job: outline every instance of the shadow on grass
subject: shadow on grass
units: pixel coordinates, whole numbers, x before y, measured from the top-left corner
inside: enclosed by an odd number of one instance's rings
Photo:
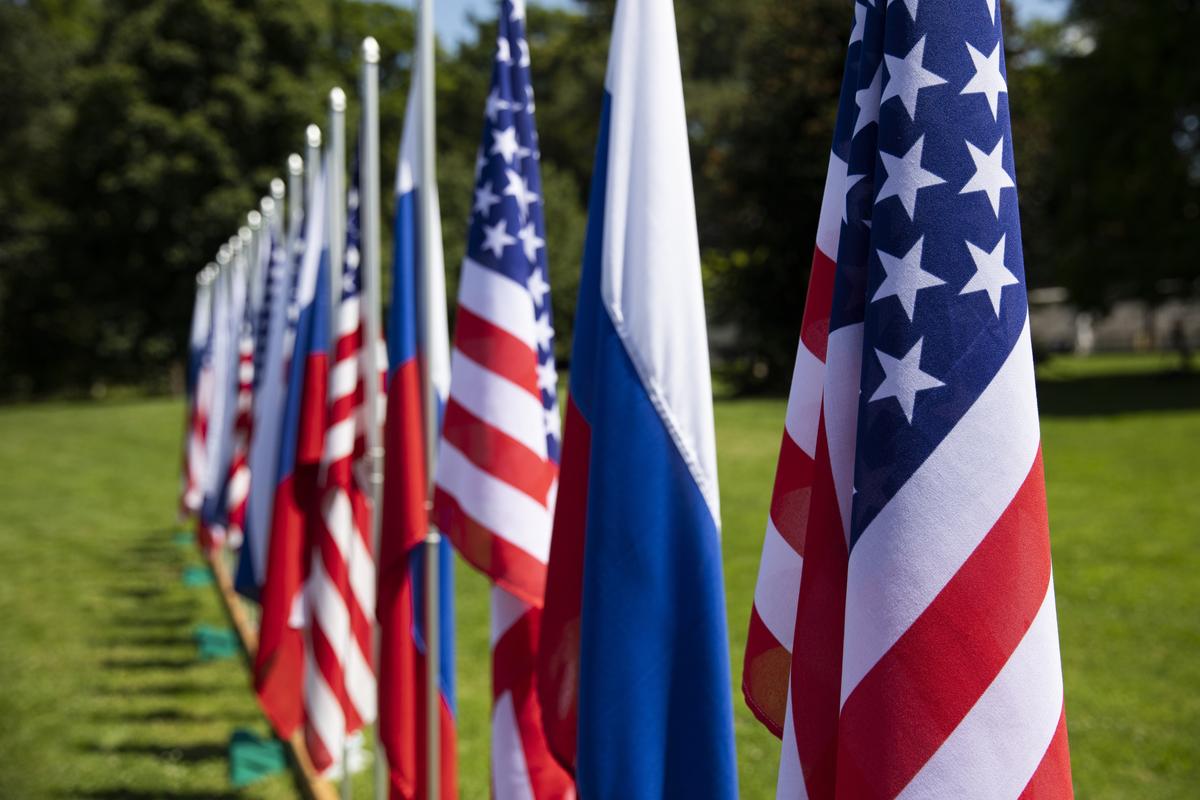
[[[104,725],[115,724],[173,723],[191,724],[211,722],[221,718],[205,713],[193,713],[171,707],[132,711],[117,711],[96,713],[93,718]]]
[[[129,671],[185,670],[199,665],[197,658],[193,655],[179,657],[156,656],[150,657],[114,658],[105,659],[101,663],[103,668],[112,670]]]
[[[185,628],[194,621],[194,606],[190,603],[176,603],[165,607],[147,609],[139,613],[114,613],[107,620],[115,629],[144,631],[148,629],[172,629]]]
[[[157,789],[153,791],[147,791],[124,789],[86,789],[67,792],[59,795],[64,800],[122,800],[237,800],[243,796],[233,792],[208,792],[182,791],[167,789]]]
[[[171,698],[199,694],[213,695],[227,691],[230,687],[223,685],[216,685],[207,681],[172,681],[159,683],[155,682],[137,685],[97,686],[92,691],[93,696],[102,699],[126,699],[134,697],[141,699],[158,698]]]
[[[203,742],[194,744],[176,745],[164,745],[129,743],[108,747],[96,745],[89,745],[86,750],[96,755],[107,756],[115,755],[140,757],[149,757],[172,763],[195,765],[200,763],[217,760],[225,761],[228,751],[228,742]]]
[[[1159,373],[1090,376],[1070,378],[1044,378],[1038,381],[1038,402],[1041,415],[1048,417],[1082,417],[1151,412],[1200,410],[1200,373],[1163,372]]]
[[[96,639],[97,646],[109,648],[162,648],[171,649],[194,645],[194,637],[185,631],[177,633],[154,633],[150,634],[136,633],[128,635],[111,635]],[[178,626],[187,626],[188,619],[179,621]],[[169,627],[164,624],[163,628]]]

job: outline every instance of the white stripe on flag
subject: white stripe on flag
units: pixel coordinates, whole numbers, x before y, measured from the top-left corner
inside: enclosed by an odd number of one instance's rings
[[[465,513],[498,536],[523,550],[542,563],[546,563],[549,553],[550,538],[543,533],[550,529],[551,519],[548,509],[517,489],[477,467],[450,443],[443,439],[438,470],[438,485],[456,499]]]
[[[957,572],[1007,508],[1028,475],[1038,449],[1039,434],[1028,321],[1019,338],[994,379],[935,450],[871,522],[856,543],[849,557],[841,703],[922,613]]]
[[[492,585],[491,590],[490,645],[494,648],[497,642],[531,607],[497,585]]]
[[[536,353],[537,345],[535,322],[536,316],[531,294],[528,289],[504,275],[480,265],[469,258],[464,258],[459,291],[459,304],[484,319],[522,341]]]
[[[492,723],[492,752],[493,800],[535,800],[523,748],[523,743],[517,723],[511,692],[505,692],[494,703]]]
[[[540,399],[507,379],[485,368],[455,349],[452,355],[452,370],[454,377],[452,398],[464,408],[486,423],[521,443],[542,459],[547,458],[545,422],[545,413]]]
[[[774,638],[790,652],[792,647],[794,633],[798,591],[800,585],[803,559],[781,535],[768,515],[767,527],[754,599],[754,608]]]
[[[1028,631],[999,674],[961,722],[898,797],[907,800],[932,797],[977,798],[984,800],[1018,797],[1038,767],[1056,732],[1063,707],[1063,688],[1059,654],[1055,599],[1051,579],[1043,602]]]
[[[788,434],[802,451],[811,458],[815,458],[817,436],[820,416],[825,364],[810,351],[801,339],[796,357],[787,407],[785,426]]]

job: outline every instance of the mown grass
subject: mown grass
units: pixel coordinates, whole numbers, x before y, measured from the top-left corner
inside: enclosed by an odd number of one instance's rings
[[[287,798],[295,793],[287,775],[275,776],[238,794],[229,787],[226,745],[235,727],[266,733],[239,660],[199,662],[191,635],[195,625],[225,623],[212,589],[183,587],[179,574],[196,557],[172,538],[181,411],[176,401],[56,404],[0,409],[0,755],[0,798]],[[1088,360],[1059,359],[1042,368],[1040,394],[1069,723],[1077,793],[1086,798],[1191,798],[1200,784],[1200,572],[1200,378],[1164,374],[1165,360],[1096,357]],[[722,401],[716,406],[733,676],[731,691],[740,685],[740,660],[784,410],[783,400]],[[458,600],[460,772],[463,798],[487,797],[489,680],[485,581],[460,568]],[[735,704],[742,793],[747,798],[772,797],[778,745],[746,712],[738,694]],[[356,780],[356,797],[369,797],[369,777]]]

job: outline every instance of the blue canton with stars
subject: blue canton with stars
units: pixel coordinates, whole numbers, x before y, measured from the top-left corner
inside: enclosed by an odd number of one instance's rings
[[[476,163],[476,184],[468,237],[467,256],[483,267],[497,271],[527,289],[533,301],[536,320],[538,379],[547,427],[547,451],[551,460],[559,461],[560,431],[551,306],[537,135],[534,116],[535,105],[530,76],[529,49],[525,33],[525,0],[504,0],[500,4],[498,35],[489,95],[486,100],[482,140]]]
[[[343,301],[360,293],[361,289],[360,214],[359,189],[359,158],[356,150],[349,174],[350,181],[347,196],[346,233],[341,290],[341,297]]]
[[[1017,342],[1026,322],[1027,310],[1001,26],[997,0],[857,0],[833,149],[846,168],[846,192],[830,330],[862,323],[864,336],[851,531],[851,544],[942,441],[989,384]]]

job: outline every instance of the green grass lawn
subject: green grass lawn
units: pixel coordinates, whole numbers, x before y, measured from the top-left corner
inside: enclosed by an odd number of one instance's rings
[[[213,589],[183,587],[179,574],[196,556],[172,541],[182,409],[177,401],[154,400],[99,404],[54,404],[0,409],[0,771],[0,798],[153,798],[290,797],[295,792],[286,774],[271,778],[239,794],[229,788],[226,744],[236,727],[265,733],[241,661],[198,662],[191,634],[197,623],[224,624]],[[1040,394],[1070,734],[1077,792],[1083,798],[1191,798],[1200,785],[1200,380],[1162,374],[1163,360],[1117,357],[1054,361],[1042,369]],[[782,399],[719,402],[717,416],[733,689],[739,685],[741,654],[783,416]],[[463,798],[487,797],[489,681],[485,582],[464,568],[459,571],[458,627],[460,770]],[[738,692],[735,704],[742,793],[747,799],[772,797],[778,745],[745,711]],[[369,797],[368,775],[356,781],[356,797]]]

